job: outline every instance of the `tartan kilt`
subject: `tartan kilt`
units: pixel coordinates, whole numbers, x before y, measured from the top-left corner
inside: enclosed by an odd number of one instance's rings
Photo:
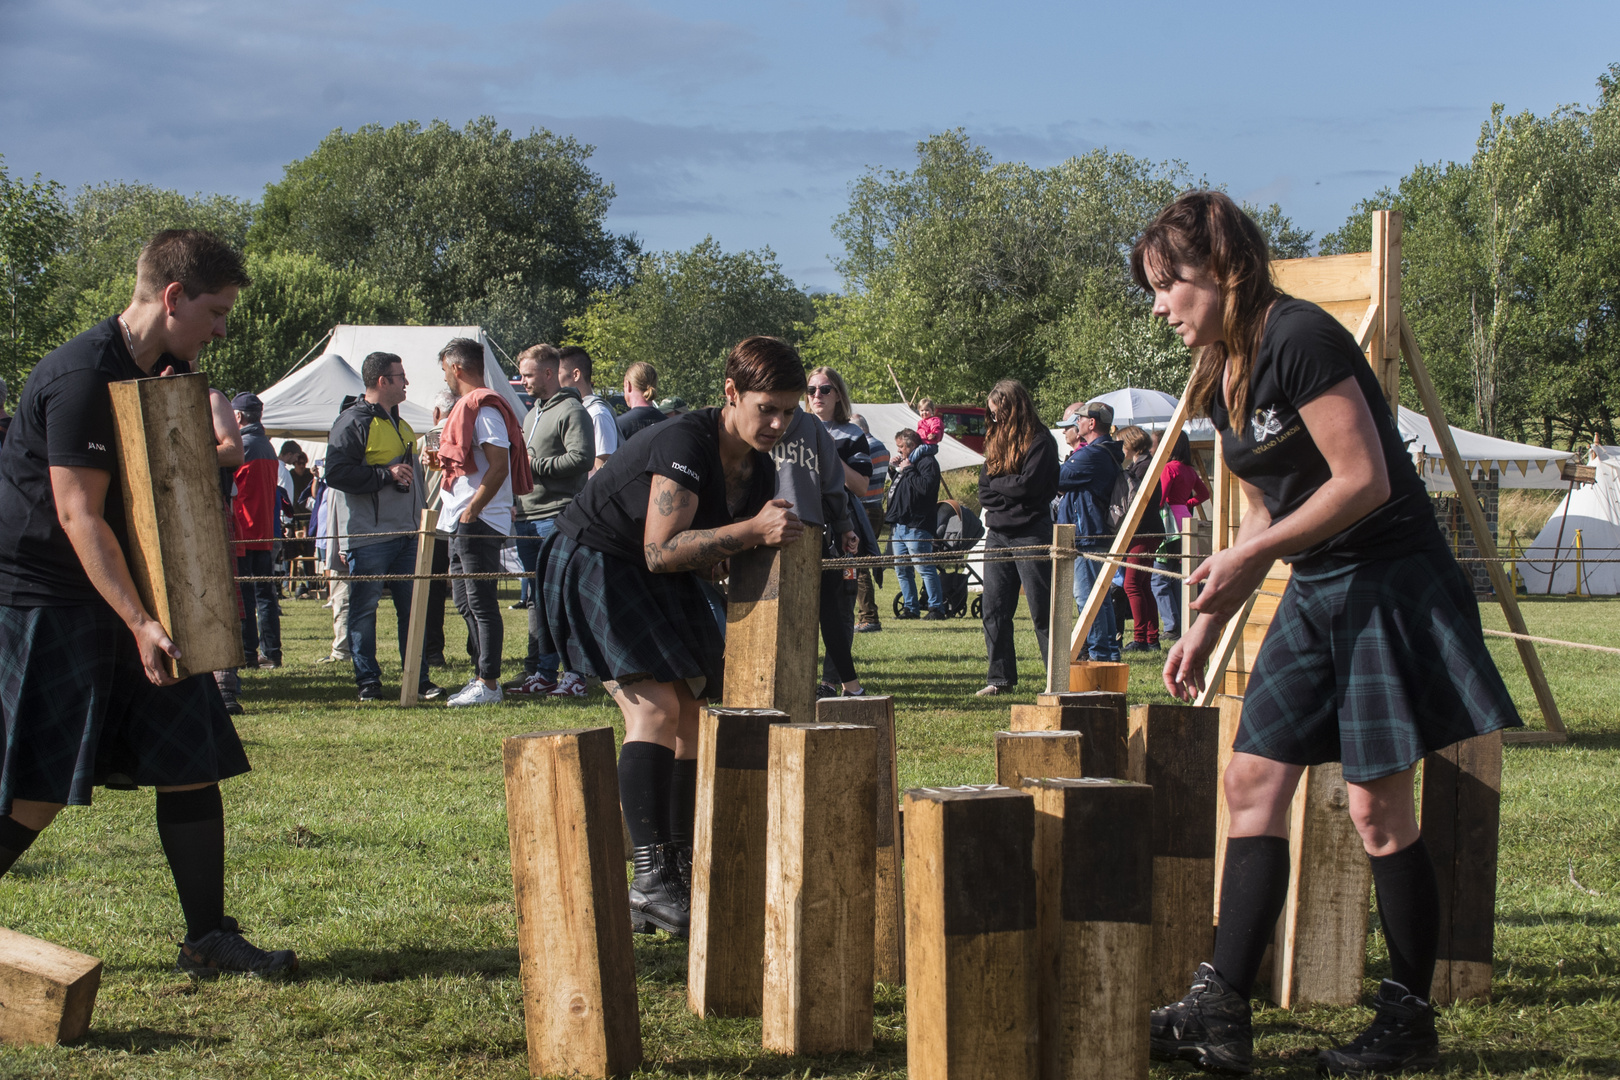
[[[692,691],[697,699],[722,700],[725,640],[697,577],[690,573],[653,574],[644,567],[579,543],[558,530],[544,541],[539,558],[544,616],[539,628],[539,652],[561,654],[566,669],[625,684],[648,679],[664,684],[684,680],[702,687]]]
[[[1249,678],[1234,750],[1300,766],[1341,760],[1346,781],[1362,783],[1405,770],[1426,754],[1471,737],[1523,724],[1485,644],[1471,583],[1448,551],[1441,550],[1355,565],[1323,574],[1294,574],[1273,619]]]

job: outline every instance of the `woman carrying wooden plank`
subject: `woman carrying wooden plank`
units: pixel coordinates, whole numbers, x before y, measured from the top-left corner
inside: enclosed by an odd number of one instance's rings
[[[1164,684],[1182,700],[1194,696],[1225,622],[1247,601],[1278,557],[1292,563],[1293,575],[1249,678],[1242,719],[1224,782],[1231,814],[1214,957],[1200,966],[1187,997],[1152,1014],[1152,1053],[1222,1072],[1252,1071],[1249,992],[1285,900],[1290,874],[1287,813],[1304,767],[1338,759],[1349,787],[1349,810],[1371,861],[1392,972],[1378,990],[1374,1022],[1348,1046],[1319,1053],[1318,1070],[1329,1075],[1385,1074],[1438,1065],[1438,1045],[1429,993],[1438,943],[1439,903],[1433,868],[1414,814],[1413,769],[1425,753],[1521,722],[1485,646],[1472,587],[1447,548],[1376,378],[1350,334],[1320,307],[1283,295],[1272,282],[1266,243],[1257,226],[1224,193],[1192,191],[1162,211],[1133,247],[1132,274],[1154,297],[1153,311],[1200,354],[1188,394],[1220,430],[1222,454],[1244,490],[1245,510],[1236,543],[1206,560],[1190,580],[1203,583],[1196,620],[1166,658]]]

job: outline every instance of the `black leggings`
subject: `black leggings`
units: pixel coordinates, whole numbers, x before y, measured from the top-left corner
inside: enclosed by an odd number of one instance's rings
[[[855,582],[845,580],[843,570],[824,570],[821,577],[820,600],[820,627],[825,650],[823,681],[829,684],[839,684],[855,681],[857,677],[851,651],[853,642]]]

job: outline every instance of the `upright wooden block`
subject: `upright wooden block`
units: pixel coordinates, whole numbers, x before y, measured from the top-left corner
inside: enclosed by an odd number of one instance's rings
[[[874,966],[875,804],[877,785],[876,730],[870,727],[843,724],[779,725],[769,731],[767,884],[762,1042],[767,1049],[794,1054],[864,1052],[872,1046]]]
[[[1146,1080],[1149,1057],[1148,1003],[1153,875],[1151,790],[1144,785],[1109,779],[1028,779],[1022,789],[1033,793],[1036,806],[1036,868],[1039,893],[1040,956],[1041,1076],[1045,1080]]]
[[[1080,732],[1084,738],[1085,776],[1126,778],[1129,764],[1129,717],[1126,694],[1099,691],[1062,694],[1038,694],[1034,705],[1012,705],[1010,727],[1012,731],[1064,730]]]
[[[1211,959],[1213,948],[1214,872],[1219,709],[1180,705],[1143,705],[1131,709],[1130,780],[1153,786],[1153,835],[1154,869],[1152,1004],[1160,1005],[1180,999],[1199,963]]]
[[[557,1074],[603,1077],[627,1075],[642,1063],[637,994],[621,836],[614,737],[611,727],[540,732],[508,738],[503,743],[507,806],[530,1071],[535,1076]]]
[[[1007,732],[995,733],[996,774],[999,785],[1019,790],[1025,778],[1073,778],[1082,776],[1082,733],[1075,731],[1039,731]]]
[[[875,956],[874,975],[877,982],[898,986],[904,984],[904,913],[901,864],[897,768],[897,742],[892,695],[870,695],[859,697],[824,698],[817,701],[818,723],[850,723],[876,728],[876,801]]]
[[[1314,1004],[1353,1005],[1361,1001],[1365,957],[1371,868],[1362,843],[1348,812],[1348,790],[1337,762],[1307,768],[1292,805],[1290,819],[1291,881],[1274,951],[1273,998],[1285,1008]]]
[[[1124,694],[1127,690],[1130,672],[1129,664],[1118,662],[1094,661],[1072,661],[1070,667],[1069,691],[1074,692],[1100,691]]]
[[[700,715],[698,768],[688,955],[688,1006],[700,1016],[755,1016],[761,1013],[765,923],[769,733],[771,726],[788,723],[788,715],[774,710],[709,708]]]
[[[206,374],[122,381],[110,385],[130,554],[129,568],[142,603],[180,648],[182,659],[165,661],[171,675],[179,677],[240,666],[243,662],[234,567],[222,510]]]
[[[1425,757],[1422,782],[1422,833],[1435,867],[1441,907],[1439,960],[1429,998],[1437,1005],[1463,1000],[1489,1000],[1491,995],[1502,761],[1500,732],[1463,741]]]
[[[800,540],[785,548],[754,548],[731,557],[728,591],[724,687],[725,705],[734,708],[774,709],[787,713],[796,724],[815,721],[815,693],[819,624],[814,615],[819,609],[821,558],[821,528],[808,526]]]
[[[1224,786],[1224,775],[1233,755],[1233,746],[1241,718],[1243,697],[1218,694],[1214,699],[1214,705],[1219,711],[1217,796],[1217,814],[1213,911],[1215,921],[1218,926],[1221,887],[1224,873],[1224,861],[1230,826],[1230,812]]]
[[[0,1044],[51,1045],[70,1042],[82,1037],[88,1029],[102,972],[101,960],[6,928],[0,928]]]
[[[908,1077],[915,1080],[1030,1080],[1038,1076],[1037,959],[1038,937],[1033,863],[1034,805],[1031,795],[996,786],[912,790],[906,794],[907,1024]]]

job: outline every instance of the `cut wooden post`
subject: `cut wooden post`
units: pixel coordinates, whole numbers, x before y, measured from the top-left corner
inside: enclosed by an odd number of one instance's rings
[[[868,695],[860,697],[825,698],[817,701],[818,723],[841,723],[865,725],[876,729],[876,814],[875,939],[874,976],[877,982],[898,986],[904,983],[904,930],[897,767],[897,744],[892,695]]]
[[[1291,880],[1274,950],[1273,997],[1285,1009],[1311,1004],[1352,1005],[1360,1003],[1365,959],[1371,867],[1348,811],[1348,792],[1340,764],[1334,762],[1307,768],[1295,796],[1290,815]]]
[[[1123,693],[1089,692],[1051,695],[1038,694],[1035,706],[1016,705],[1011,707],[1011,731],[1075,731],[1082,734],[1084,742],[1084,776],[1126,778],[1129,765],[1129,724],[1127,698]]]
[[[1219,711],[1213,708],[1175,705],[1142,705],[1131,709],[1130,780],[1153,785],[1153,835],[1154,871],[1152,1004],[1160,1005],[1180,999],[1199,963],[1210,960],[1213,946],[1214,866],[1217,806]]]
[[[1062,643],[1069,640],[1075,616],[1075,606],[1072,598],[1075,568],[1075,526],[1071,524],[1054,524],[1053,529],[1051,586],[1049,592],[1049,624],[1048,631],[1049,649],[1053,655],[1047,658],[1047,693],[1056,693],[1072,688],[1065,685],[1063,675],[1064,666],[1060,659]]]
[[[1043,1080],[1146,1080],[1149,1060],[1148,999],[1152,935],[1153,859],[1151,849],[1153,794],[1146,786],[1113,779],[1028,779],[1022,789],[1033,793],[1036,805],[1036,870],[1039,893],[1041,1058]]]
[[[1439,958],[1429,999],[1438,1005],[1463,1000],[1490,1000],[1493,964],[1495,907],[1502,759],[1500,732],[1463,741],[1424,757],[1422,784],[1422,835],[1435,865],[1441,908]]]
[[[1078,660],[1070,662],[1069,692],[1107,692],[1125,694],[1128,688],[1130,665],[1120,662]]]
[[[1082,733],[1075,731],[1029,731],[1017,732],[1003,731],[995,733],[996,775],[998,784],[1017,790],[1026,778],[1073,778],[1082,776]]]
[[[170,674],[179,678],[243,665],[234,564],[223,515],[206,374],[119,381],[109,385],[128,538],[130,572],[143,605],[181,650],[181,660],[164,660]]]
[[[688,1006],[700,1016],[757,1016],[761,1013],[765,923],[769,727],[789,722],[781,711],[707,707],[700,714],[698,765],[688,956]]]
[[[636,981],[621,836],[614,736],[610,727],[529,733],[503,741],[508,820],[530,1071],[535,1076],[557,1074],[606,1077],[630,1074],[642,1061]]]
[[[102,962],[94,957],[0,927],[0,1043],[16,1045],[51,1045],[73,1041],[83,1036],[88,1029],[102,973]]]
[[[422,513],[412,586],[412,595],[402,676],[400,704],[407,707],[417,705],[431,582],[424,579],[431,572],[436,535],[435,531],[439,512],[437,508],[425,507]]]
[[[843,724],[777,725],[769,732],[767,882],[762,1045],[775,1052],[812,1054],[870,1050],[873,1037],[875,832],[873,808],[877,792],[877,732],[872,727]]]
[[[819,624],[814,614],[819,608],[821,561],[821,528],[808,526],[800,540],[782,549],[762,547],[741,552],[731,558],[728,591],[724,686],[724,704],[734,708],[774,709],[787,713],[794,723],[809,723],[815,720],[815,693]]]
[[[1031,795],[996,786],[911,790],[906,794],[907,1026],[907,1075],[914,1080],[1032,1080],[1038,1075],[1037,948],[1036,892],[1033,867],[1034,805]]]

